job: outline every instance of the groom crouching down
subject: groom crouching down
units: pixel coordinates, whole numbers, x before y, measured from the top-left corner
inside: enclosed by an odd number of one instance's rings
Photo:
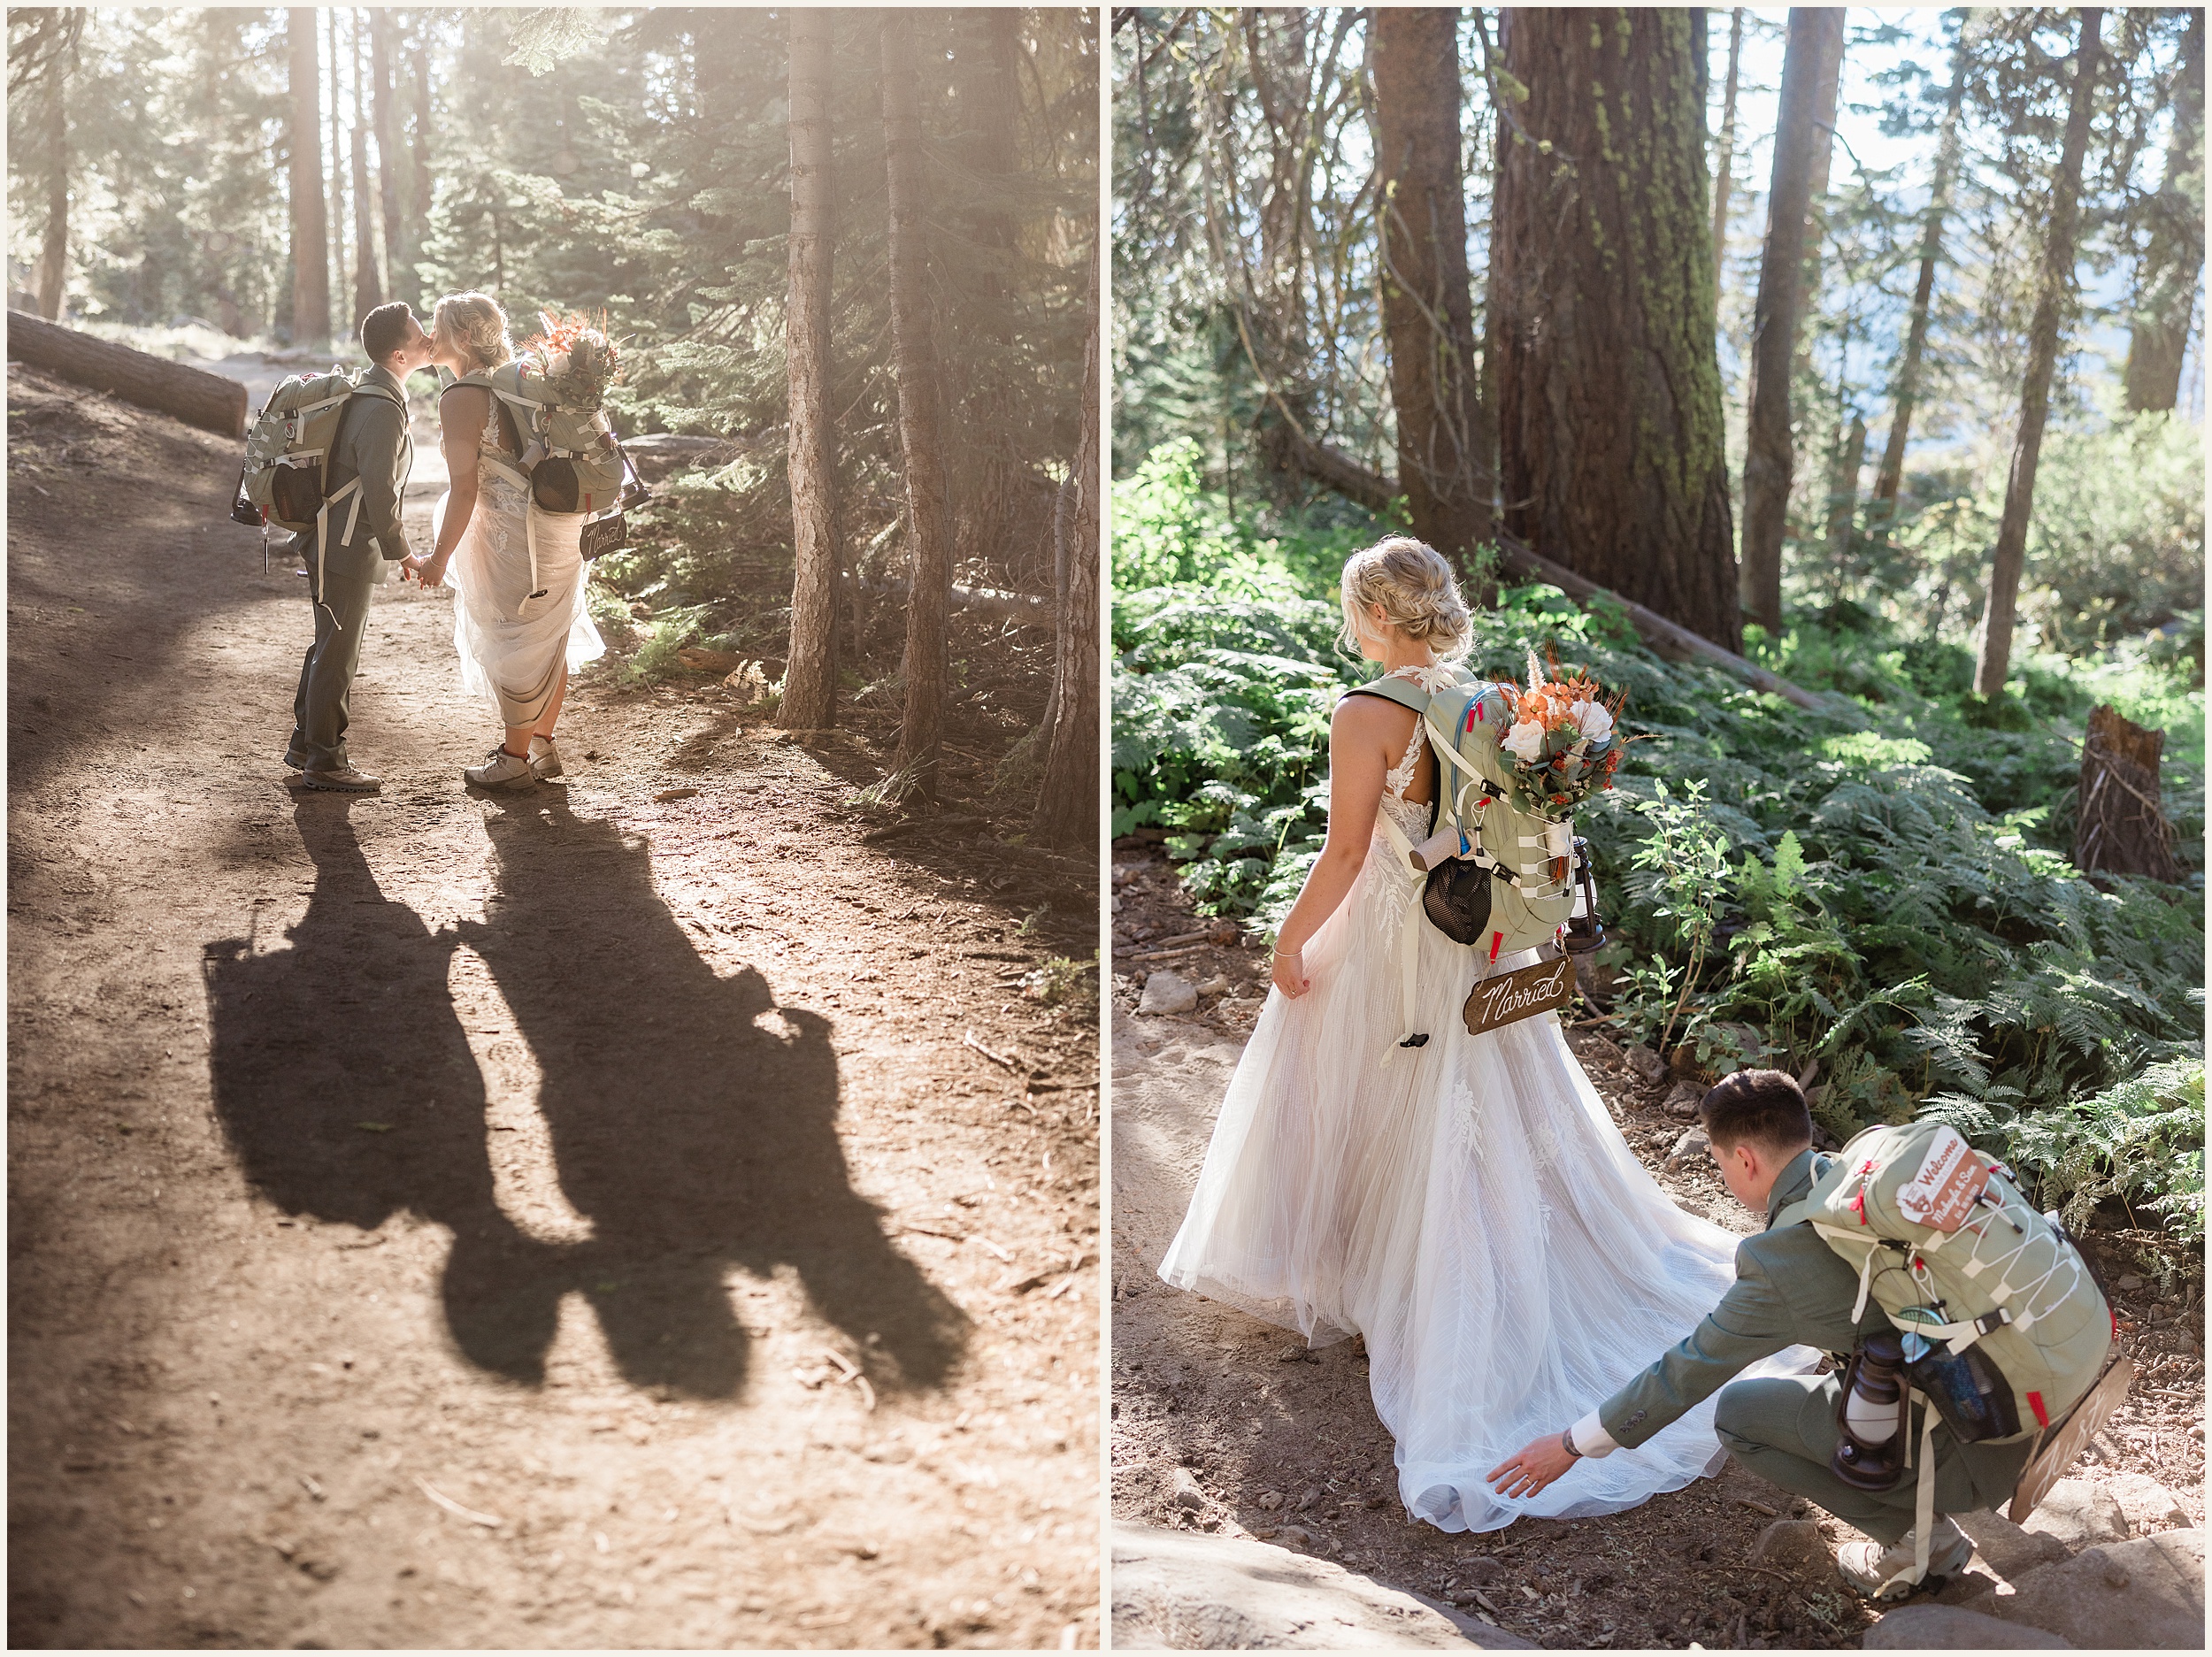
[[[1773,1225],[1784,1208],[1806,1197],[1831,1159],[1812,1151],[1809,1115],[1799,1084],[1779,1070],[1748,1070],[1728,1077],[1706,1093],[1699,1108],[1713,1160],[1735,1199],[1766,1218],[1767,1229],[1739,1245],[1736,1283],[1694,1332],[1578,1423],[1530,1444],[1486,1476],[1503,1496],[1531,1496],[1565,1473],[1576,1459],[1640,1446],[1718,1389],[1715,1423],[1719,1438],[1747,1468],[1878,1539],[1842,1547],[1838,1568],[1855,1589],[1872,1597],[1905,1591],[1897,1575],[1913,1564],[1915,1481],[1908,1477],[1886,1492],[1856,1489],[1830,1470],[1837,1442],[1840,1374],[1732,1379],[1757,1361],[1799,1343],[1846,1359],[1863,1335],[1889,1327],[1882,1309],[1870,1301],[1855,1322],[1860,1288],[1856,1273],[1807,1224]],[[1962,1444],[1939,1423],[1934,1434],[1936,1475],[1927,1586],[1962,1570],[1971,1557],[1973,1545],[1947,1514],[1993,1507],[2008,1499],[2033,1449],[2033,1438],[2006,1443]]]
[[[324,472],[324,498],[349,502],[329,512],[319,556],[313,526],[296,538],[294,549],[307,564],[315,627],[296,692],[296,720],[285,762],[301,771],[303,787],[352,793],[377,793],[381,784],[350,765],[345,743],[349,697],[379,564],[400,561],[408,555],[400,524],[401,499],[412,452],[406,429],[405,378],[429,359],[430,341],[407,304],[394,303],[373,309],[363,320],[360,339],[373,364],[343,408]],[[357,478],[357,491],[341,496]]]

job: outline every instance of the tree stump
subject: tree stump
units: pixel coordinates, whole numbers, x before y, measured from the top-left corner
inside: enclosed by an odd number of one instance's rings
[[[2173,851],[2174,834],[2161,808],[2160,770],[2164,733],[2135,725],[2108,705],[2099,705],[2090,715],[2081,767],[2072,861],[2084,872],[2140,875],[2175,883],[2183,877]]]
[[[118,344],[12,309],[6,316],[7,357],[85,387],[173,416],[190,425],[234,439],[244,436],[250,394],[242,382]]]

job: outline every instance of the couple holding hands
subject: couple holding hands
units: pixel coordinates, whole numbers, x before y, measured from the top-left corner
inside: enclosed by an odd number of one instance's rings
[[[563,773],[555,733],[569,672],[604,651],[587,610],[580,517],[541,510],[516,465],[524,446],[512,418],[480,378],[515,356],[504,311],[487,295],[463,292],[439,300],[427,332],[405,303],[380,305],[363,319],[360,340],[372,364],[347,404],[327,461],[327,489],[334,496],[357,477],[360,510],[330,532],[315,596],[315,631],[296,691],[295,727],[285,756],[306,788],[374,794],[381,783],[352,765],[346,745],[349,702],[373,589],[390,562],[427,588],[449,583],[456,590],[456,643],[465,689],[497,710],[502,739],[481,763],[464,769],[466,782],[488,788],[525,787]],[[440,398],[441,445],[450,482],[434,513],[432,551],[411,555],[400,523],[402,499],[412,457],[403,384],[413,371],[431,365],[452,375]],[[312,529],[296,545],[314,571]]]

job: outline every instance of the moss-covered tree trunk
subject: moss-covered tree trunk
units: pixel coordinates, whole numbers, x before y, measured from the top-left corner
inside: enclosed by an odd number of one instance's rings
[[[2192,9],[2170,102],[2172,127],[2160,189],[2151,203],[2152,229],[2141,271],[2124,377],[2126,403],[2131,410],[2171,410],[2176,406],[2185,352],[2203,258],[2202,139],[2206,16],[2202,9]]]
[[[1478,450],[1480,419],[1461,162],[1460,87],[1455,8],[1375,8],[1368,27],[1375,95],[1372,118],[1381,191],[1382,298],[1396,430],[1397,475],[1414,532],[1465,571],[1473,550],[1491,537],[1495,456]]]
[[[790,636],[780,722],[787,728],[816,730],[832,727],[835,718],[835,599],[839,564],[833,418],[828,397],[831,369],[830,304],[833,251],[831,135],[827,106],[832,13],[824,8],[797,7],[788,15],[791,195],[786,340],[789,410],[787,472],[793,516],[795,563]]]
[[[1826,171],[1816,152],[1824,147],[1817,116],[1828,73],[1830,34],[1839,33],[1841,12],[1825,8],[1793,8],[1789,25],[1768,202],[1769,217],[1755,305],[1747,394],[1747,452],[1744,465],[1740,587],[1742,617],[1776,633],[1781,625],[1780,573],[1793,463],[1790,392],[1809,213],[1816,170]]]
[[[1974,690],[1983,698],[1999,695],[2007,679],[2016,602],[2050,390],[2064,317],[2072,302],[2080,184],[2097,81],[2102,9],[2080,10],[2080,40],[2075,58],[2068,121],[2052,188],[2051,205],[2023,387],[2021,411],[1983,620]]]
[[[1959,156],[1959,121],[1969,62],[1969,20],[1962,19],[1954,53],[1952,81],[1940,130],[1929,202],[1924,218],[1920,264],[1905,341],[1892,389],[1893,418],[1874,493],[1877,523],[1885,529],[1893,518],[1927,335],[1936,266],[1941,254],[1941,239],[1951,183],[1956,173]]]
[[[287,12],[289,81],[289,185],[293,271],[292,343],[320,349],[331,338],[328,240],[321,163],[319,73],[316,10],[310,8],[289,8]]]
[[[1501,467],[1506,526],[1543,555],[1732,651],[1740,641],[1715,334],[1711,225],[1706,172],[1704,12],[1691,8],[1509,9],[1501,13],[1502,58],[1518,102],[1501,139],[1488,299],[1496,319]]]
[[[880,21],[880,88],[888,200],[887,266],[899,428],[912,576],[902,666],[905,696],[895,768],[910,773],[915,791],[926,799],[936,795],[947,674],[950,556],[943,450],[936,403],[940,377],[928,290],[927,222],[921,132],[914,66],[911,12],[888,10]]]

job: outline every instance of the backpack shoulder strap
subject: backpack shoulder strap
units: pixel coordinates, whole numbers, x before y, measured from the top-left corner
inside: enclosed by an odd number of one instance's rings
[[[1386,677],[1352,688],[1345,693],[1346,696],[1369,696],[1389,701],[1407,708],[1417,716],[1425,717],[1431,699],[1429,694],[1408,680]]]

